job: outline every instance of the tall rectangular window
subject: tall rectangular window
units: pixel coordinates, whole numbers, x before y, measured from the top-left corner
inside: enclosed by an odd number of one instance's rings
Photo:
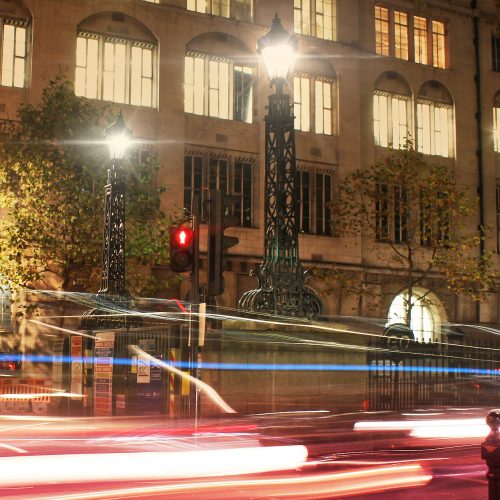
[[[316,215],[315,220],[316,230],[316,234],[332,235],[331,220],[332,185],[332,177],[328,174],[316,173],[315,177],[316,189],[315,188],[316,194],[315,198],[316,202]]]
[[[154,53],[155,47],[149,43],[119,39],[83,33],[77,37],[75,84],[75,91],[76,95],[115,102],[150,107],[155,106],[155,90]]]
[[[203,168],[203,158],[200,156],[193,156],[185,156],[184,161],[184,207],[188,213],[191,213],[192,209],[193,198],[195,194],[198,195],[198,201],[199,203],[198,210],[201,214],[202,198],[203,174],[202,166]]]
[[[250,163],[235,161],[234,165],[233,184],[233,196],[237,197],[238,201],[234,206],[234,215],[238,218],[240,227],[251,227],[252,217],[252,166]]]
[[[185,58],[185,76],[184,80],[185,98],[185,111],[191,113],[202,115],[204,114],[205,88],[204,84],[205,80],[205,61],[203,57],[187,56]]]
[[[238,160],[232,157],[226,158],[215,157],[210,154],[190,155],[185,155],[184,166],[184,207],[187,213],[191,213],[193,194],[198,194],[200,206],[198,207],[203,219],[206,219],[206,200],[210,189],[221,189],[223,193],[236,198],[233,214],[238,218],[238,226],[247,227],[252,227],[252,217],[253,167],[251,162]]]
[[[252,109],[252,91],[253,73],[252,68],[234,65],[234,119],[240,121],[251,123],[253,110]]]
[[[334,40],[336,33],[335,18],[336,20],[336,0],[294,0],[294,29],[295,33],[308,36],[312,36],[327,40]]]
[[[409,59],[409,50],[408,27],[408,14],[403,12],[395,11],[394,14],[394,41],[395,57],[400,59],[407,60]]]
[[[296,129],[306,132],[310,132],[310,79],[306,77],[294,77],[294,103],[295,125]]]
[[[408,208],[408,196],[406,191],[402,190],[400,186],[389,186],[386,184],[378,183],[375,187],[376,191],[375,212],[375,229],[376,239],[382,241],[392,241],[396,243],[401,243],[407,240],[407,228],[409,215]]]
[[[315,80],[315,87],[314,97],[315,105],[315,132],[319,134],[332,135],[332,117],[333,113],[332,106],[332,87],[331,83],[318,80]]]
[[[425,154],[431,154],[431,105],[427,103],[417,103],[417,135],[418,151]]]
[[[389,12],[387,8],[381,6],[375,5],[375,35],[376,53],[382,55],[389,56]]]
[[[389,239],[389,201],[388,186],[385,184],[376,184],[376,193],[377,193],[375,205],[375,229],[376,239],[382,241]]]
[[[423,64],[428,64],[428,49],[427,26],[427,19],[422,17],[416,16],[414,18],[414,50],[415,62]]]
[[[432,34],[433,56],[433,66],[440,68],[446,68],[445,51],[445,27],[443,22],[436,21],[432,20]]]
[[[98,52],[99,42],[97,38],[77,37],[76,67],[75,90],[77,95],[81,95],[93,99],[98,98],[98,76],[99,72],[98,59]]]
[[[332,226],[331,209],[333,186],[333,178],[332,174],[301,170],[298,173],[299,208],[298,221],[301,233],[307,233],[323,235],[332,235]]]
[[[229,110],[230,106],[229,95],[229,63],[224,61],[210,60],[209,62],[208,95],[208,115],[225,119],[230,119]]]
[[[406,191],[402,190],[400,186],[393,186],[393,207],[394,223],[393,241],[397,243],[401,243],[407,240],[408,219],[409,215],[408,210],[408,195]]]
[[[439,103],[429,102],[417,102],[417,139],[418,151],[425,154],[437,155],[445,157],[450,157],[450,138],[451,106]]]
[[[500,72],[500,37],[496,36],[492,36],[492,67],[493,71],[498,72]]]
[[[311,233],[311,227],[310,215],[311,205],[311,196],[310,173],[306,171],[299,171],[298,174],[299,187],[298,185],[299,199],[299,215],[298,220],[300,231],[303,233]]]
[[[184,106],[185,112],[225,119],[232,119],[252,123],[253,107],[253,94],[252,90],[253,78],[253,68],[235,64],[231,61],[204,55],[193,54],[185,56],[185,70],[184,81],[185,97]]]
[[[493,130],[494,150],[496,152],[500,152],[500,107],[495,106],[493,109]]]
[[[27,52],[27,28],[4,20],[2,34],[2,67],[1,84],[7,86],[23,88],[25,83]]]
[[[408,108],[408,98],[379,91],[374,94],[373,109],[374,138],[377,145],[384,147],[391,146],[398,149],[404,145],[409,134],[407,110]]]

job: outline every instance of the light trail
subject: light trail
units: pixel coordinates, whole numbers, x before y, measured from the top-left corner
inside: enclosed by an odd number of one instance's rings
[[[55,483],[68,483],[171,479],[247,474],[296,469],[303,465],[307,458],[307,449],[303,446],[290,446],[235,448],[195,451],[160,452],[109,453],[50,455],[34,455],[19,457],[0,457],[0,487],[27,485],[31,486]]]

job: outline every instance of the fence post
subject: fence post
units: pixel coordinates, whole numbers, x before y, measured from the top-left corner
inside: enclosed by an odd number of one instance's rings
[[[481,458],[486,461],[488,468],[486,476],[488,481],[489,500],[498,500],[500,497],[500,434],[499,430],[500,426],[500,408],[489,412],[486,421],[491,430],[490,434],[486,437],[485,441],[481,445]]]

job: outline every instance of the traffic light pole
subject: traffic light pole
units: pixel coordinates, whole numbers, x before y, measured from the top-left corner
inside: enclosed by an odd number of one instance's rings
[[[191,275],[191,292],[190,296],[191,300],[190,308],[191,312],[190,331],[190,349],[191,371],[191,376],[199,380],[201,379],[201,349],[199,343],[199,329],[200,325],[199,316],[199,304],[200,300],[199,291],[199,239],[200,211],[199,194],[194,194],[192,204],[192,211],[193,247],[193,265]],[[192,411],[194,410],[195,424],[196,425],[199,412],[199,390],[197,385],[191,393],[190,400]]]

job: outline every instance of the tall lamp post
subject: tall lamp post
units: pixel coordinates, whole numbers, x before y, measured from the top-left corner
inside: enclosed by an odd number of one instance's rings
[[[275,93],[269,96],[268,112],[265,118],[265,165],[264,224],[265,232],[263,261],[258,270],[258,288],[246,292],[240,299],[239,307],[244,310],[289,316],[314,317],[322,312],[322,304],[315,292],[304,284],[305,274],[299,258],[297,213],[298,199],[295,185],[296,171],[294,120],[289,95],[283,92],[288,73],[292,69],[298,47],[297,38],[287,32],[276,14],[269,32],[258,40],[257,48],[262,57],[271,81],[275,88]]]
[[[103,240],[101,285],[97,295],[97,304],[95,308],[85,312],[82,317],[81,324],[84,329],[106,328],[120,326],[127,322],[127,314],[122,314],[129,303],[129,294],[125,286],[125,198],[126,194],[123,164],[123,158],[132,136],[132,132],[126,125],[120,111],[115,122],[104,130],[110,157],[110,166],[107,173],[107,183],[105,187],[104,226]]]

